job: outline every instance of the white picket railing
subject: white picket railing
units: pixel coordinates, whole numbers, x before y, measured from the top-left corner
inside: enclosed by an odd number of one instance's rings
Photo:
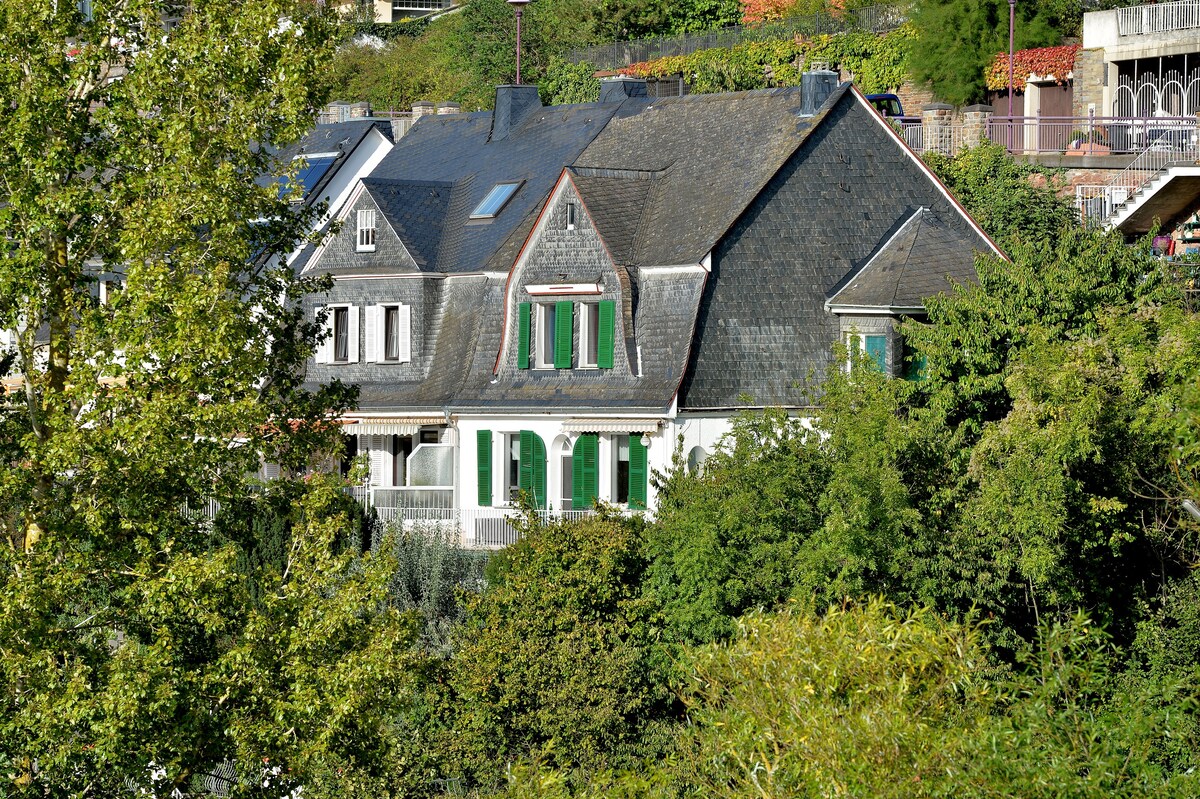
[[[1200,28],[1200,0],[1176,0],[1173,2],[1144,4],[1117,10],[1118,32],[1120,36],[1155,34],[1195,28]]]

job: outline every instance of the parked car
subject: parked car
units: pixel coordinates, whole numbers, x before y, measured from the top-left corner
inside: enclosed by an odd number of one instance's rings
[[[897,95],[889,93],[867,95],[867,99],[876,110],[885,118],[896,119],[902,123],[919,122],[921,118],[906,116],[901,101]]]

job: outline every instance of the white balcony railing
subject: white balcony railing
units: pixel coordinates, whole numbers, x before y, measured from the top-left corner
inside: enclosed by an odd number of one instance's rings
[[[1200,28],[1200,0],[1176,0],[1172,2],[1146,4],[1117,10],[1118,32],[1120,36],[1155,34],[1196,28]]]

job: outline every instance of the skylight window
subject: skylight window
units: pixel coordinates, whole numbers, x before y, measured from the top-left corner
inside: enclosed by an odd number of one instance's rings
[[[513,182],[499,183],[494,186],[470,215],[469,219],[490,219],[496,217],[522,184],[522,182]]]

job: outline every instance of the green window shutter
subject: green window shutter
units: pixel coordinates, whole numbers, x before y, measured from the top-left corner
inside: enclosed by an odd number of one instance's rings
[[[880,371],[886,374],[888,370],[886,357],[887,347],[887,338],[883,335],[866,335],[865,341],[866,354],[875,364]]]
[[[630,457],[629,476],[629,507],[636,509],[645,509],[647,505],[648,487],[648,456],[647,449],[641,444],[641,435],[632,432],[629,437],[629,453]]]
[[[573,484],[573,509],[589,509],[598,495],[598,470],[597,466],[598,450],[598,437],[593,434],[586,434],[579,437],[573,450],[572,457]]]
[[[519,369],[529,369],[531,330],[531,318],[532,308],[531,303],[525,302],[519,304],[518,344],[517,365]]]
[[[555,318],[555,346],[554,365],[556,369],[572,369],[573,351],[573,317],[574,303],[570,301],[561,301],[556,303]]]
[[[480,507],[488,507],[492,505],[492,434],[490,430],[479,430],[477,434],[477,463],[478,491],[478,503]]]
[[[542,509],[547,508],[547,461],[544,443],[540,437],[532,433],[532,455],[533,461],[531,469],[532,475],[532,490],[535,507]]]
[[[615,301],[600,301],[598,305],[598,325],[599,329],[597,339],[597,364],[599,368],[613,368],[614,360],[615,322]]]
[[[546,451],[541,438],[531,431],[520,431],[519,440],[520,453],[519,474],[519,488],[527,493],[536,508],[546,508]]]
[[[533,456],[532,442],[534,435],[531,431],[519,431],[519,453],[518,488],[530,495],[533,487],[532,473]]]
[[[926,357],[922,354],[917,354],[910,351],[907,354],[905,366],[904,379],[910,381],[922,381],[926,379],[927,373],[927,364]]]

